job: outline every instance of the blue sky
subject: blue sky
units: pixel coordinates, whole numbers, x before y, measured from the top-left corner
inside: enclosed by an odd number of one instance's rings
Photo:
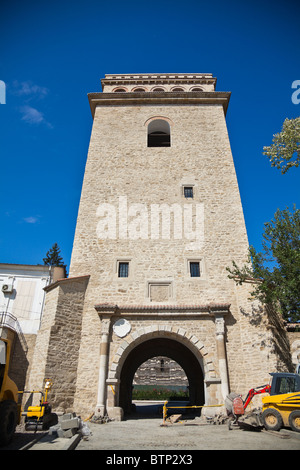
[[[300,79],[300,1],[216,1],[188,0],[184,2],[164,0],[147,2],[135,1],[86,1],[0,0],[0,79],[6,83],[6,104],[0,104],[1,201],[0,263],[39,264],[54,241],[59,244],[65,263],[69,265],[92,122],[87,93],[101,91],[100,79],[110,73],[213,73],[217,78],[217,91],[232,91],[227,117],[227,124],[238,178],[248,235],[249,243],[260,249],[264,222],[270,221],[277,209],[300,204],[300,169],[293,169],[284,175],[274,168],[262,154],[263,146],[271,144],[273,134],[280,131],[285,118],[300,116],[300,106],[292,103],[292,82]]]

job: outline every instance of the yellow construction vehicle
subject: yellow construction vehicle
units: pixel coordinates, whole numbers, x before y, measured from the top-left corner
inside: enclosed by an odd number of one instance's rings
[[[0,444],[5,445],[9,443],[15,431],[16,425],[19,424],[21,415],[21,408],[18,404],[18,389],[16,384],[9,378],[9,368],[12,350],[12,347],[16,332],[13,328],[13,319],[6,314],[4,319],[4,315],[0,315]]]
[[[262,398],[262,404],[263,404],[261,417],[263,425],[266,429],[276,431],[280,430],[283,426],[290,427],[293,431],[300,432],[300,375],[291,373],[271,373],[272,381],[270,395]]]
[[[229,394],[225,400],[225,406],[230,419],[228,424],[230,430],[234,426],[238,426],[243,429],[260,429],[264,427],[268,430],[278,431],[283,427],[291,427],[293,431],[300,432],[300,375],[297,373],[270,373],[272,383],[251,389],[244,400],[241,395],[234,393]],[[253,397],[258,394],[269,394],[262,398],[262,409],[251,411],[246,414],[246,409],[250,403]]]
[[[48,393],[52,386],[52,383],[50,379],[45,380],[44,392],[38,391],[31,391],[29,392],[25,391],[21,393],[28,393],[32,394],[37,393],[41,394],[40,403],[38,406],[29,406],[25,413],[25,430],[45,430],[49,429],[49,427],[58,423],[58,417],[56,413],[52,413],[51,406],[47,401]]]
[[[58,418],[56,414],[51,412],[51,407],[47,400],[47,396],[52,384],[51,380],[46,380],[44,390],[44,392],[19,392],[16,384],[9,376],[9,370],[12,354],[12,350],[14,341],[17,335],[24,346],[26,343],[16,317],[9,313],[0,313],[0,445],[7,445],[11,440],[14,434],[16,427],[21,421],[22,414],[25,415],[25,429],[30,430],[49,429],[50,426],[58,423]],[[19,396],[25,393],[41,393],[40,406],[29,406],[26,411],[22,413]]]

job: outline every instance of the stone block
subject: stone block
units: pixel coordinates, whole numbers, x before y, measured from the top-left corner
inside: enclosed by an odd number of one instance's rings
[[[124,417],[124,413],[123,408],[119,407],[111,407],[113,408],[109,408],[108,412],[109,416],[109,418],[114,420],[117,421],[122,421]]]
[[[71,429],[79,429],[80,423],[80,419],[77,417],[75,417],[71,419],[62,420],[60,424],[62,429],[64,430]]]
[[[49,429],[49,435],[58,435],[58,431],[60,428],[60,424],[58,424],[51,426]]]
[[[77,429],[71,428],[72,429],[64,430],[63,433],[63,437],[66,438],[70,438],[74,436],[77,432]]]
[[[59,427],[57,431],[57,435],[59,438],[63,438],[64,436],[64,431]]]
[[[60,418],[60,422],[61,421],[69,420],[76,417],[76,413],[74,412],[69,412],[71,413],[67,413],[63,414]]]

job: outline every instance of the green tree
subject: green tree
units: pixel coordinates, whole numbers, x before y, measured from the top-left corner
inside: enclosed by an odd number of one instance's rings
[[[300,321],[300,210],[294,207],[292,212],[287,208],[282,211],[278,209],[270,222],[265,223],[265,227],[263,235],[262,252],[257,252],[253,246],[250,246],[248,263],[240,268],[233,260],[232,267],[225,268],[230,272],[228,277],[236,280],[237,284],[241,284],[250,278],[257,280],[252,291],[252,295],[264,303],[278,306],[282,315],[285,320],[295,322]]]
[[[57,243],[54,243],[51,249],[46,253],[46,257],[44,258],[43,259],[44,265],[66,267],[66,266],[63,261],[63,259],[60,255],[60,251],[61,251]]]
[[[293,119],[285,119],[281,132],[274,135],[273,138],[273,144],[270,146],[265,146],[262,153],[268,157],[273,167],[280,169],[282,174],[286,173],[291,167],[298,167],[300,164],[300,117]]]

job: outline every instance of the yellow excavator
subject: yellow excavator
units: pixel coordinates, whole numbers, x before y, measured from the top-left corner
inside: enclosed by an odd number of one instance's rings
[[[11,440],[15,432],[16,427],[21,421],[22,414],[26,414],[25,415],[25,430],[46,430],[52,425],[57,424],[58,418],[56,414],[51,412],[51,407],[47,400],[47,396],[52,384],[51,380],[46,379],[43,393],[39,391],[19,392],[16,384],[9,376],[9,370],[12,354],[12,350],[15,338],[19,333],[18,323],[16,318],[9,313],[0,314],[0,445],[7,445]],[[40,393],[41,397],[39,406],[30,406],[22,413],[20,396],[25,393]]]
[[[0,444],[5,445],[9,443],[15,431],[16,425],[20,423],[21,413],[21,407],[18,403],[18,388],[14,381],[11,380],[8,374],[12,348],[15,335],[16,334],[14,330],[2,323],[0,318]]]

